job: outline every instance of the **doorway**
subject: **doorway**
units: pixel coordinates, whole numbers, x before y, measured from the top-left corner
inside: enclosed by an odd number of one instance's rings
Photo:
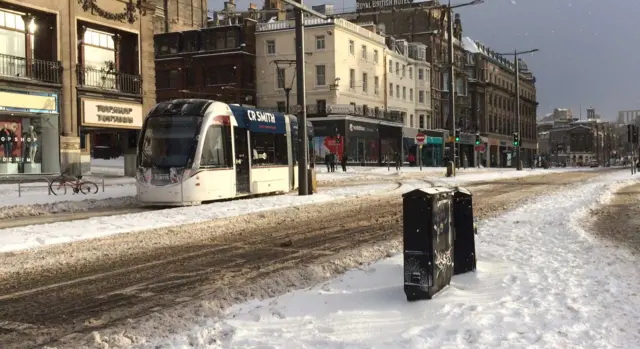
[[[236,194],[246,194],[250,193],[250,162],[247,130],[242,128],[234,127],[234,136],[235,158],[234,157],[236,172]]]

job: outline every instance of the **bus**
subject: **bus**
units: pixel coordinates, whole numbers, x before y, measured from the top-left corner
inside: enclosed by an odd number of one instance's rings
[[[297,160],[298,132],[298,122],[296,116],[203,99],[181,99],[158,103],[153,107],[144,122],[137,147],[136,199],[144,205],[175,206],[198,205],[204,202],[261,194],[275,194],[288,192],[297,188],[298,166]],[[313,129],[309,121],[307,139],[313,138]]]

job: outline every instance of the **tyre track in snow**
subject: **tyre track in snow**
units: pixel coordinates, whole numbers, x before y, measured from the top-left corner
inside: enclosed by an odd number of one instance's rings
[[[374,244],[399,239],[402,230],[401,199],[399,195],[345,200],[331,203],[304,206],[246,216],[118,236],[97,241],[87,241],[52,247],[48,249],[2,255],[7,267],[0,267],[0,341],[4,348],[30,348],[36,345],[48,344],[55,347],[66,336],[64,348],[78,348],[68,340],[119,325],[127,326],[127,319],[136,319],[194,301],[214,300],[222,306],[252,298],[273,295],[273,291],[265,290],[260,294],[247,294],[246,286],[267,280],[276,273],[310,264],[327,262],[347,251]],[[568,176],[562,173],[550,174],[467,185],[475,193],[474,206],[475,214],[481,218],[503,212],[526,199],[601,174],[600,172],[575,172]]]

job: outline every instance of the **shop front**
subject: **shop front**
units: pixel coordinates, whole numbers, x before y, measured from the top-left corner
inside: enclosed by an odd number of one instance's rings
[[[423,164],[426,166],[430,166],[434,167],[443,166],[444,138],[443,132],[427,130],[425,134],[426,135],[425,144],[423,147],[422,152]]]
[[[459,136],[460,138],[459,143],[460,151],[459,155],[461,160],[460,164],[464,167],[475,167],[475,134],[462,132]]]
[[[313,126],[313,142],[312,146],[314,159],[314,163],[319,164],[325,163],[325,156],[328,154],[336,154],[341,160],[344,149],[345,121],[344,119],[337,119],[327,120],[327,118],[309,118]]]
[[[350,119],[346,119],[345,151],[348,157],[348,163],[353,164],[357,164],[363,166],[377,165],[381,163],[380,151],[379,124],[354,120]],[[388,145],[387,150],[390,151],[393,143],[384,142]],[[399,144],[401,136],[397,138],[397,146],[396,148],[399,152]]]
[[[380,153],[378,157],[380,166],[382,164],[385,156],[393,158],[393,154],[398,153],[405,159],[409,155],[404,154],[403,139],[403,135],[406,137],[405,129],[399,124],[381,122],[378,126],[379,145]]]
[[[486,166],[489,167],[496,168],[494,167],[499,167],[499,156],[500,140],[493,138],[488,138],[488,151],[487,162]]]
[[[135,157],[135,148],[138,132],[142,128],[144,117],[142,104],[134,101],[115,100],[103,99],[92,97],[79,97],[79,104],[81,145],[82,153],[81,159],[82,165],[82,173],[90,172],[91,166],[91,157],[102,158],[111,158],[124,155],[125,167],[125,175],[130,176],[135,175],[136,162]]]
[[[2,151],[0,160],[0,175],[39,174],[44,173],[51,174],[60,172],[59,105],[59,94],[55,92],[38,92],[22,90],[1,89],[0,94],[0,147]]]

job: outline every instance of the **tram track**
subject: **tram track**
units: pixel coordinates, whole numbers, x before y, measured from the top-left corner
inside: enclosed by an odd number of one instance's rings
[[[1,255],[6,263],[0,269],[0,341],[5,349],[26,348],[47,344],[53,347],[78,349],[84,337],[96,329],[114,336],[126,330],[132,339],[136,336],[134,322],[142,324],[153,319],[168,319],[185,316],[185,308],[197,313],[213,314],[228,305],[248,299],[274,296],[289,289],[308,286],[367,259],[349,254],[359,249],[380,246],[396,246],[401,233],[402,206],[399,194],[344,200],[337,205],[331,203],[304,206],[221,220],[115,236],[104,239],[57,246],[42,250]],[[505,212],[525,199],[544,194],[599,175],[595,172],[576,172],[571,175],[549,174],[500,181],[496,184],[487,183],[466,185],[474,194],[475,215],[483,218]],[[382,258],[387,252],[382,248],[376,253],[371,253],[368,258]],[[169,330],[160,323],[154,323],[158,332],[164,334]]]

